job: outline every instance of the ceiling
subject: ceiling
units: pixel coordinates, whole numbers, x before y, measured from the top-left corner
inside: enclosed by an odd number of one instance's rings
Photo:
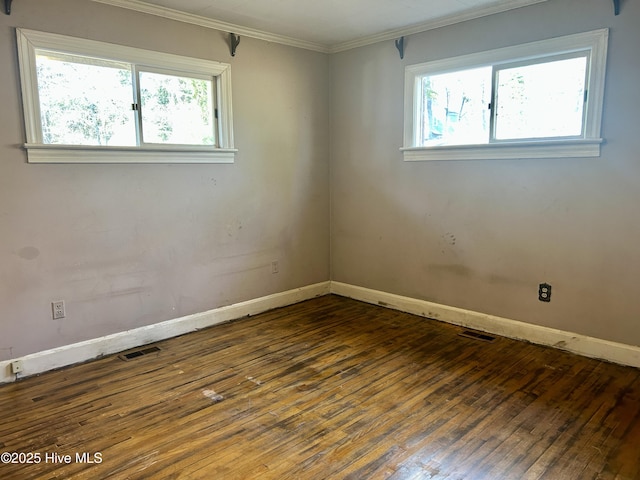
[[[307,0],[93,0],[101,3],[105,3],[239,34],[326,52],[334,52],[426,30],[545,1],[544,0]]]

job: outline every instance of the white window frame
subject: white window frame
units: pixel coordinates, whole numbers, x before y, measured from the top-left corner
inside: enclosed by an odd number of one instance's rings
[[[135,48],[131,47],[24,29],[16,29],[23,104],[25,122],[27,159],[31,163],[233,163],[236,151],[234,147],[231,87],[231,70],[229,64]],[[143,144],[136,146],[97,146],[44,144],[43,139],[36,65],[36,50],[47,50],[120,62],[125,62],[141,68],[162,69],[178,75],[203,75],[216,78],[215,106],[218,118],[216,135],[218,146],[185,145]]]
[[[600,135],[603,105],[608,37],[608,28],[545,40],[409,66],[405,68],[404,120],[404,145],[401,149],[405,161],[449,160],[585,157],[598,157],[603,140]],[[587,76],[583,134],[577,137],[552,139],[501,140],[490,139],[489,143],[464,145],[418,146],[418,136],[421,77],[455,71],[490,66],[496,69],[503,65],[525,62],[537,63],[546,56],[550,58],[579,52],[587,52]]]

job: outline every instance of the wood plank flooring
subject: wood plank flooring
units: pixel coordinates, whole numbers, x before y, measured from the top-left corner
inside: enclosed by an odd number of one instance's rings
[[[490,343],[460,336],[461,328],[336,296],[327,296],[158,343],[161,350],[127,361],[111,356],[0,387],[0,452],[18,452],[14,459],[40,463],[0,463],[0,478],[5,479],[368,479],[434,479],[438,480],[561,479],[640,479],[640,371],[500,337]]]

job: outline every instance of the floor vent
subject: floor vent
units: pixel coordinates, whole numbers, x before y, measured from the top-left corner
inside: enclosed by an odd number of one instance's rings
[[[158,346],[153,346],[139,349],[118,355],[121,360],[127,361],[152,353],[157,352],[161,350]]]
[[[488,342],[493,342],[496,338],[492,336],[479,332],[467,330],[466,330],[458,334],[461,336],[469,338],[474,339],[480,340]]]

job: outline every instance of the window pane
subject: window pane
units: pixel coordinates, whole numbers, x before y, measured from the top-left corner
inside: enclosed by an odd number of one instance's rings
[[[213,109],[213,81],[187,77],[147,72],[141,72],[139,77],[142,103],[142,123],[143,139],[145,143],[181,144],[202,145],[215,145]]]
[[[131,107],[133,93],[131,79],[131,71],[129,65],[96,59],[55,53],[44,52],[36,54],[37,76],[43,139],[43,144],[94,145],[108,145],[127,146],[136,145],[135,120]]]
[[[491,79],[492,71],[491,67],[483,67],[474,69],[422,77],[421,127],[419,143],[423,146],[467,144],[476,144],[487,143],[489,138],[490,117],[488,108],[491,96]]]
[[[587,63],[586,57],[575,58],[504,69],[497,72],[497,106],[495,132],[496,139],[546,138],[553,137],[578,136],[582,134],[585,83],[585,74]]]

